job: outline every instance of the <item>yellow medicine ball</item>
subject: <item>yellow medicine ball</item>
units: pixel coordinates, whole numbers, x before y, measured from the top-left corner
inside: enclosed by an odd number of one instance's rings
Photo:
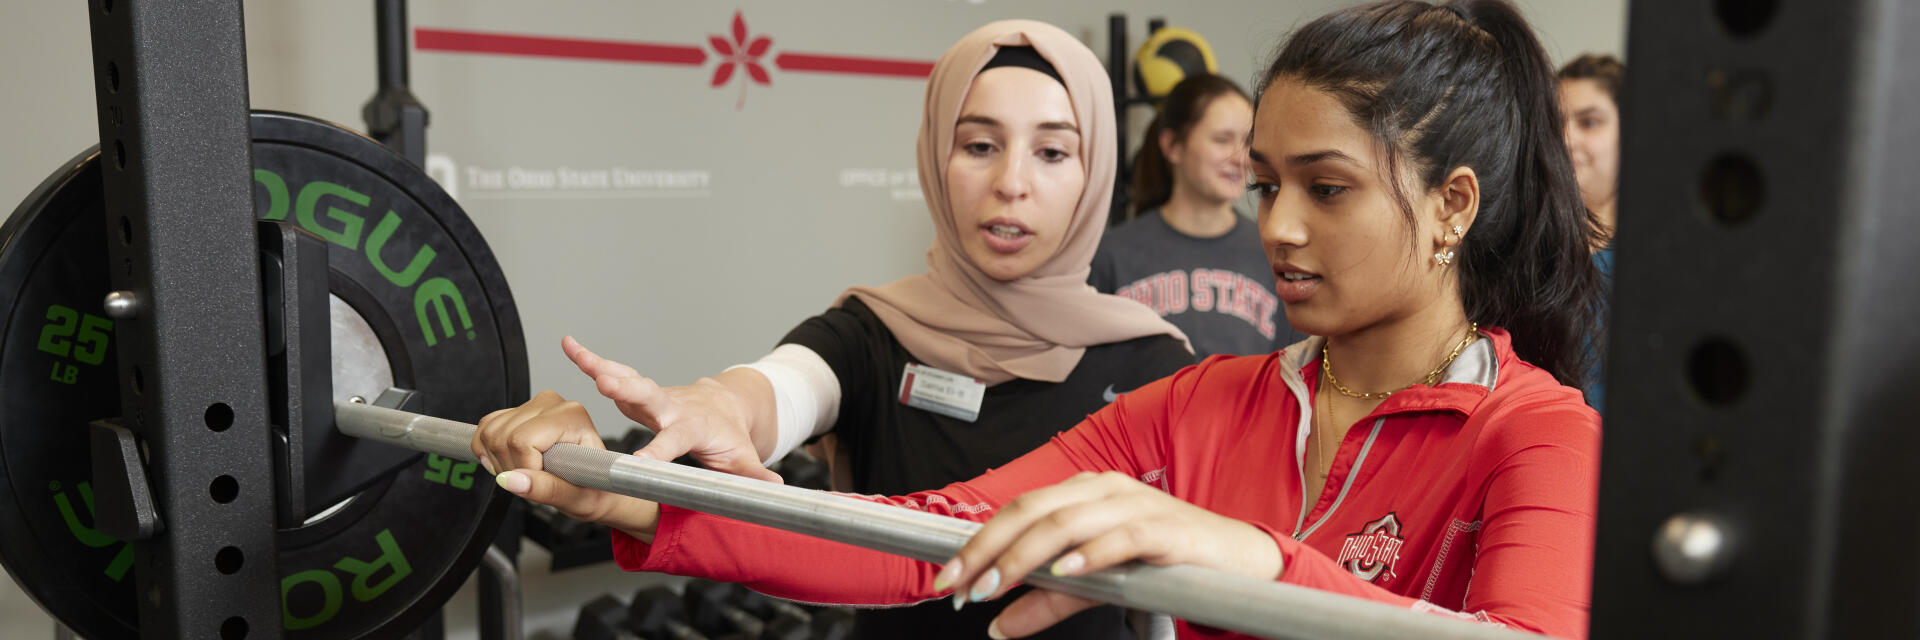
[[[1217,72],[1217,64],[1214,55],[1205,39],[1192,30],[1176,27],[1163,27],[1151,35],[1135,54],[1134,78],[1136,89],[1140,94],[1156,100],[1163,97],[1188,75]]]

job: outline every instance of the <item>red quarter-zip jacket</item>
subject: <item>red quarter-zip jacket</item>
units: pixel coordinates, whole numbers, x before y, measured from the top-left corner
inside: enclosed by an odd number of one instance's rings
[[[1425,611],[1566,637],[1586,636],[1600,442],[1599,417],[1575,391],[1513,355],[1507,332],[1491,327],[1456,359],[1438,384],[1397,392],[1347,430],[1322,493],[1304,501],[1301,459],[1310,434],[1320,337],[1264,356],[1216,357],[1131,392],[1041,448],[974,480],[900,497],[862,496],[880,502],[980,521],[1020,494],[1086,471],[1120,471],[1214,512],[1254,524],[1271,533],[1285,560],[1282,581]],[[931,588],[935,565],[672,507],[663,507],[653,545],[617,533],[613,548],[620,567],[740,582],[770,595],[811,602],[872,606],[914,603],[938,596]],[[1183,622],[1177,627],[1181,638],[1233,636]]]

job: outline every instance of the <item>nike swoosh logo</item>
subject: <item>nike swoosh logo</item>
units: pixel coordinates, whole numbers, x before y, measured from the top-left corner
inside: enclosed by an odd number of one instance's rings
[[[1103,392],[1103,400],[1107,403],[1111,403],[1118,399],[1122,394],[1115,391],[1113,385],[1109,384]]]

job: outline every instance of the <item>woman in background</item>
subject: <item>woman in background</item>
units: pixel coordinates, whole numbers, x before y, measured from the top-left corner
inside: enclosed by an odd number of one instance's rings
[[[1583,202],[1593,216],[1598,232],[1592,255],[1595,264],[1610,285],[1613,269],[1613,236],[1617,218],[1618,181],[1620,164],[1620,113],[1618,98],[1626,70],[1623,63],[1612,55],[1586,53],[1563,66],[1557,74],[1567,145],[1579,183]],[[1604,397],[1602,351],[1604,341],[1595,340],[1594,368],[1585,392],[1588,403],[1597,409],[1602,408]]]
[[[1130,190],[1138,217],[1107,232],[1093,263],[1090,282],[1099,291],[1134,299],[1146,305],[1186,333],[1200,359],[1213,354],[1246,355],[1271,352],[1304,339],[1288,322],[1274,290],[1275,278],[1261,251],[1258,231],[1252,220],[1236,212],[1233,205],[1245,193],[1247,176],[1246,141],[1252,127],[1253,106],[1243,90],[1230,80],[1214,74],[1198,74],[1183,79],[1166,95],[1137,155]]]
[[[1599,419],[1579,396],[1601,285],[1589,255],[1594,238],[1562,137],[1553,69],[1525,20],[1504,0],[1399,1],[1344,8],[1301,27],[1262,77],[1251,147],[1262,242],[1292,323],[1316,338],[1271,354],[1213,357],[1126,395],[1033,452],[972,480],[903,496],[867,499],[986,523],[944,567],[572,485],[541,470],[541,452],[557,442],[594,442],[595,430],[585,410],[550,393],[483,419],[473,443],[507,491],[615,529],[614,555],[623,568],[736,580],[765,593],[803,601],[882,606],[952,595],[955,607],[1001,602],[1032,571],[1075,576],[1128,562],[1190,564],[1332,592],[1429,613],[1567,637],[1586,634],[1598,481]],[[1091,600],[1035,589],[1000,611],[987,631],[994,638],[1027,636],[1094,605]],[[1182,622],[1177,632],[1188,639],[1232,636]]]

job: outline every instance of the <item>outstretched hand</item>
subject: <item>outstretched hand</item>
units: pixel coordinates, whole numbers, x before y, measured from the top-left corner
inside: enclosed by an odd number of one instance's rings
[[[762,453],[753,439],[752,424],[754,409],[741,395],[713,378],[704,378],[688,386],[664,387],[627,365],[598,356],[570,336],[563,339],[562,348],[579,369],[595,381],[598,393],[612,400],[624,416],[656,432],[655,438],[635,455],[668,462],[688,453],[710,469],[777,483],[783,479],[762,464]]]

